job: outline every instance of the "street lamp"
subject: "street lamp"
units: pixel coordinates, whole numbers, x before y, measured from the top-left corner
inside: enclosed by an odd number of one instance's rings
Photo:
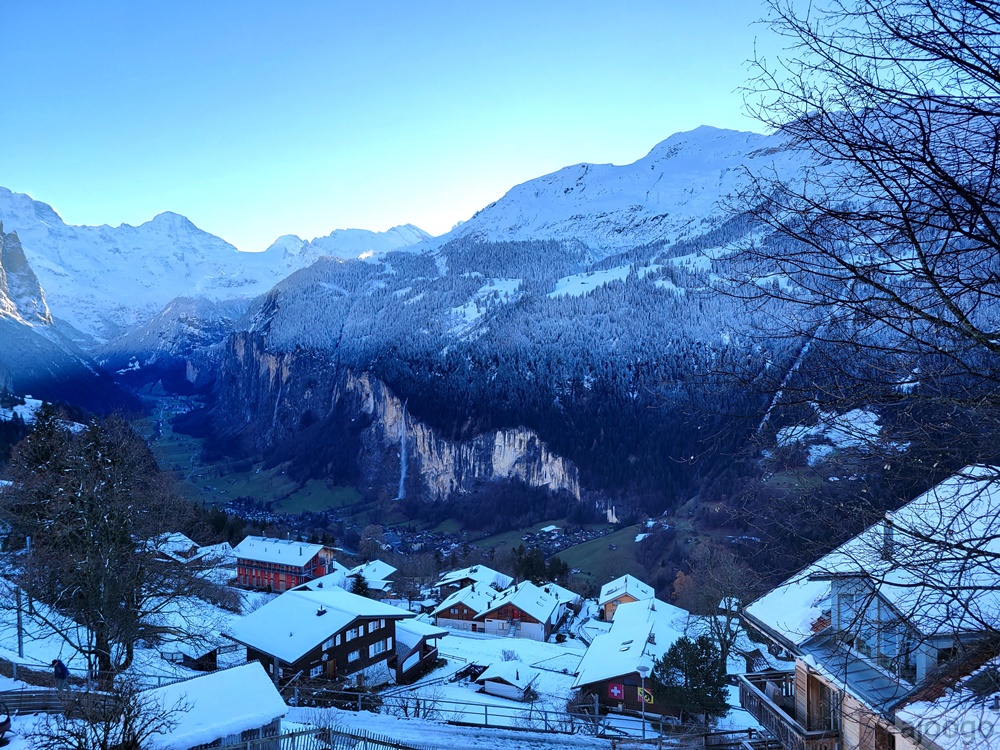
[[[642,739],[646,739],[645,706],[645,679],[651,669],[645,665],[641,665],[635,670],[639,673],[641,680],[640,698],[641,708],[642,732]]]

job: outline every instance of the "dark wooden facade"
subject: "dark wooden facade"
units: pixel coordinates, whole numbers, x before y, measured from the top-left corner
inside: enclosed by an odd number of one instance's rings
[[[641,714],[643,710],[643,706],[639,696],[642,681],[638,673],[634,672],[630,674],[623,675],[583,686],[581,691],[597,696],[602,705],[614,711]],[[645,690],[653,695],[653,703],[645,703],[645,711],[646,715],[671,716],[680,717],[680,712],[677,707],[659,701],[656,694],[656,689],[648,678],[645,682]],[[614,684],[622,687],[622,694],[619,698],[612,695],[611,689]]]
[[[277,660],[271,655],[247,645],[247,659],[261,662],[268,674],[278,683],[285,682],[301,671],[306,678],[321,679],[336,679],[345,677],[384,661],[395,659],[395,623],[398,618],[358,617],[345,627],[335,632],[291,664]]]

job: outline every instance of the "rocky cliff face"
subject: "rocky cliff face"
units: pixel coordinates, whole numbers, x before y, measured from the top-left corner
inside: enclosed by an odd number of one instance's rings
[[[479,483],[517,479],[532,487],[568,492],[580,498],[578,470],[567,460],[551,452],[533,431],[519,428],[486,433],[466,441],[445,440],[429,426],[408,416],[405,404],[372,374],[339,367],[331,354],[302,349],[278,353],[267,351],[266,339],[261,333],[241,331],[230,337],[219,380],[220,395],[215,416],[216,429],[248,450],[271,451],[308,433],[308,441],[335,441],[328,448],[354,451],[361,487],[378,492],[398,488],[398,497],[417,495],[432,502],[468,492]]]
[[[53,321],[45,299],[43,291],[35,274],[27,260],[19,238],[15,232],[4,234],[2,221],[0,224],[0,313],[30,325],[51,325]]]

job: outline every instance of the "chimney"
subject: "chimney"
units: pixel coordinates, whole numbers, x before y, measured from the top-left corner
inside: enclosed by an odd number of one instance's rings
[[[881,560],[890,561],[893,559],[895,546],[894,531],[891,519],[887,513],[883,526],[882,547],[880,553]]]

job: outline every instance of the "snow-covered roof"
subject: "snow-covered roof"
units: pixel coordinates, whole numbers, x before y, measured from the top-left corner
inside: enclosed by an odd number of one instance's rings
[[[832,577],[857,577],[867,579],[879,596],[894,607],[911,626],[928,636],[997,628],[1000,623],[1000,571],[995,562],[1000,553],[1000,467],[971,466],[950,477],[803,570],[748,606],[745,612],[798,646],[817,631],[819,617],[828,609]]]
[[[372,582],[385,581],[391,577],[397,570],[395,567],[381,560],[372,560],[372,561],[359,565],[351,569],[348,573],[349,576],[361,575],[371,584]]]
[[[215,562],[221,564],[235,563],[236,559],[233,548],[229,542],[222,542],[217,544],[201,547],[199,554],[202,560]]]
[[[313,558],[324,549],[323,545],[289,540],[271,539],[264,537],[248,536],[239,543],[234,550],[237,558],[250,560],[258,562],[301,566]]]
[[[543,585],[543,589],[554,595],[560,603],[572,604],[582,600],[582,596],[570,590],[555,583],[550,582]]]
[[[941,750],[979,750],[983,748],[1000,747],[1000,715],[991,706],[1000,701],[1000,694],[993,677],[1000,668],[1000,658],[994,658],[952,689],[945,691],[935,699],[914,702],[897,710],[895,716],[897,725],[912,727],[922,737],[932,742]],[[972,689],[976,680],[985,676],[980,685],[991,685],[986,689]]]
[[[199,549],[199,545],[182,533],[178,532],[160,534],[154,541],[155,550],[169,554],[178,554],[190,552],[193,549],[197,551]]]
[[[539,673],[535,670],[518,661],[493,662],[475,681],[481,685],[488,681],[502,681],[523,691],[538,679]]]
[[[628,595],[637,600],[650,599],[654,597],[654,591],[652,587],[633,576],[625,575],[602,586],[598,601],[601,606],[621,596]]]
[[[488,586],[473,584],[457,591],[445,598],[430,614],[435,615],[446,614],[450,608],[463,604],[476,614],[480,614],[488,609],[497,596],[497,592]]]
[[[620,604],[616,609],[614,619],[609,632],[594,638],[578,668],[578,675],[573,687],[595,683],[636,672],[639,666],[644,665],[651,669],[654,659],[661,657],[675,641],[684,635],[689,615],[686,611],[656,599]]]
[[[267,725],[287,712],[287,707],[260,663],[256,661],[233,668],[215,672],[148,691],[144,694],[168,711],[179,705],[187,708],[170,716],[178,724],[168,732],[153,735],[150,744],[156,750],[181,750],[210,743],[218,739]]]
[[[397,621],[396,629],[396,638],[398,642],[412,648],[423,638],[435,639],[447,636],[450,631],[445,628],[441,628],[418,618]]]
[[[746,607],[746,613],[763,623],[794,645],[800,645],[816,633],[815,627],[820,627],[824,614],[830,611],[831,585],[830,580],[814,581],[806,577],[797,576],[772,590]]]
[[[358,617],[371,617],[391,619],[410,618],[412,614],[404,610],[333,587],[316,591],[292,590],[284,593],[230,626],[226,634],[230,638],[288,663],[293,663],[333,634],[342,630]]]
[[[468,579],[487,586],[491,586],[498,590],[507,589],[513,582],[513,578],[483,565],[476,565],[470,567],[448,572],[442,574],[438,586],[446,586]]]
[[[317,590],[334,587],[347,588],[347,584],[346,580],[348,572],[347,568],[338,562],[331,560],[327,567],[330,572],[296,587],[296,589]]]
[[[526,613],[541,623],[554,622],[558,612],[559,600],[552,594],[548,593],[538,586],[526,581],[518,584],[498,594],[483,612],[477,615],[477,619],[505,605],[509,604]]]

